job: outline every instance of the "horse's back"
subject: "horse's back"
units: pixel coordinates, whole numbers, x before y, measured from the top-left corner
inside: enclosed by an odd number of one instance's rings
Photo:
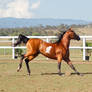
[[[55,44],[51,43],[48,43],[40,39],[34,38],[36,39],[29,39],[26,45],[27,47],[27,51],[35,54],[39,52],[39,53],[43,54],[43,55],[48,57],[54,59],[56,58],[55,53]]]

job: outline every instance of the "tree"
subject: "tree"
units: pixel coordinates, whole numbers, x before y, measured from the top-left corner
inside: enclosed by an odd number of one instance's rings
[[[40,36],[40,33],[36,32],[32,33],[32,36]]]

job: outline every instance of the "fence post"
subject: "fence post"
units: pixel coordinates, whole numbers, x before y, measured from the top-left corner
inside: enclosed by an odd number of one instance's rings
[[[13,45],[12,51],[12,59],[15,59],[15,50],[14,46]],[[12,38],[12,45],[14,44],[14,40],[16,39]]]
[[[47,36],[46,42],[49,42],[49,38]]]
[[[85,61],[86,60],[85,55],[86,57],[86,47],[85,49],[86,45],[86,38],[84,36],[83,41],[83,60]]]
[[[46,41],[47,42],[49,42],[49,38],[47,36]],[[48,58],[47,59],[48,61]]]

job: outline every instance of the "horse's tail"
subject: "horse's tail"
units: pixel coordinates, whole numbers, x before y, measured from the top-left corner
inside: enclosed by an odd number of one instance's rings
[[[16,40],[16,44],[15,42],[13,46],[14,46],[14,47],[20,44],[21,44],[22,41],[25,45],[29,39],[29,38],[21,34],[18,36],[17,42]]]

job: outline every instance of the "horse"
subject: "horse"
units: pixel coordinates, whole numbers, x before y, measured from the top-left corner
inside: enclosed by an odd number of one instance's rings
[[[59,36],[58,40],[56,42],[52,43],[48,43],[42,40],[43,39],[33,38],[28,38],[25,36],[21,34],[19,35],[17,40],[14,44],[14,46],[16,46],[22,43],[24,43],[26,45],[27,49],[27,50],[26,54],[22,55],[21,56],[20,62],[17,70],[19,72],[22,67],[22,63],[25,58],[25,61],[28,73],[30,76],[31,70],[30,72],[29,61],[30,61],[34,59],[36,57],[41,53],[43,55],[47,57],[58,61],[58,74],[61,75],[62,75],[61,70],[61,63],[63,59],[71,68],[72,69],[74,70],[77,75],[81,75],[80,72],[77,71],[77,70],[72,63],[69,57],[69,50],[70,40],[73,39],[79,41],[80,39],[80,38],[70,27],[69,29]]]

